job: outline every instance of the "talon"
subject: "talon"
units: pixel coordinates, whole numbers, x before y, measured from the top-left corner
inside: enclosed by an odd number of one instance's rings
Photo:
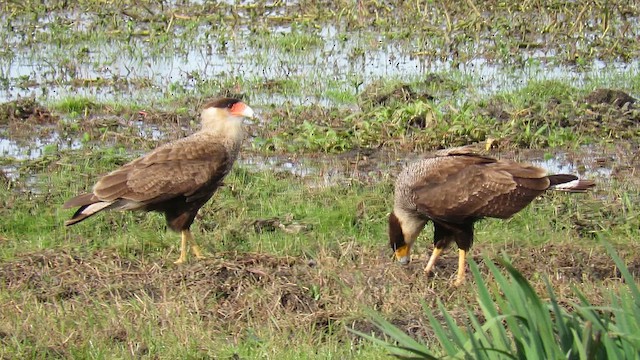
[[[424,270],[425,273],[431,273],[435,265],[436,261],[443,251],[443,248],[439,248],[435,247]]]

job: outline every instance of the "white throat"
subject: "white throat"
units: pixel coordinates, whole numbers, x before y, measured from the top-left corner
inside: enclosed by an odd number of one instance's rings
[[[215,134],[234,141],[241,141],[244,136],[243,128],[242,126],[244,119],[242,116],[230,116],[226,109],[212,108],[204,109],[201,115],[202,127],[201,131]]]
[[[401,226],[402,232],[404,236],[407,243],[413,243],[416,239],[426,224],[427,221],[416,216],[405,210],[400,207],[396,206],[393,210]]]

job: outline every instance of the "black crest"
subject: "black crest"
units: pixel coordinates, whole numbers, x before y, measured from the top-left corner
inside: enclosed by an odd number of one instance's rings
[[[205,104],[203,108],[205,109],[213,107],[216,108],[230,108],[237,103],[242,101],[234,98],[219,98],[214,100],[213,100]]]

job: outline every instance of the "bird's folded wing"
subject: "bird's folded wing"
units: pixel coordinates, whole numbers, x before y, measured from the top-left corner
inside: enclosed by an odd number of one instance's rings
[[[524,207],[534,198],[549,186],[549,182],[546,178],[544,169],[503,162],[482,162],[478,161],[474,163],[461,163],[439,168],[438,175],[435,179],[426,179],[414,189],[415,201],[418,208],[432,218],[452,222],[462,222],[470,218],[494,217],[503,218],[509,217]]]
[[[218,177],[222,177],[228,168],[229,155],[223,145],[204,142],[196,142],[190,143],[178,142],[157,149],[143,157],[135,160],[106,175],[98,181],[94,187],[94,194],[103,201],[111,201],[117,199],[125,199],[138,202],[151,203],[182,195],[188,196],[194,193],[197,189]]]

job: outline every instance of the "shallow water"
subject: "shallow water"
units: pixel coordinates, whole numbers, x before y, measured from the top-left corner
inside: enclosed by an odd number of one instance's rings
[[[319,45],[295,52],[284,50],[275,43],[279,36],[291,33],[292,27],[278,26],[272,29],[271,38],[246,41],[251,35],[246,27],[239,27],[238,33],[232,34],[224,42],[211,38],[210,29],[202,26],[193,38],[190,34],[179,36],[184,30],[175,30],[175,39],[159,43],[143,38],[131,38],[129,42],[117,41],[86,41],[64,46],[45,44],[35,47],[19,46],[24,36],[15,34],[6,39],[12,51],[0,57],[0,79],[4,79],[5,86],[0,86],[0,102],[33,95],[38,99],[53,100],[71,96],[87,96],[103,101],[151,102],[155,99],[200,91],[200,86],[206,82],[219,81],[221,87],[235,83],[239,91],[248,92],[263,104],[276,104],[285,101],[296,103],[320,103],[328,101],[322,96],[328,81],[338,82],[348,91],[355,93],[371,82],[381,78],[415,79],[428,74],[453,70],[451,59],[437,59],[415,55],[415,47],[411,42],[377,38],[366,32],[344,32],[333,26],[326,26],[311,35],[319,37]],[[462,75],[475,79],[476,88],[471,91],[483,94],[519,88],[529,80],[560,79],[573,83],[580,83],[586,79],[600,76],[603,71],[614,73],[628,67],[639,68],[637,59],[630,63],[615,62],[607,64],[596,60],[587,70],[564,65],[554,65],[546,60],[553,56],[547,51],[535,50],[524,55],[525,65],[521,67],[506,66],[480,57],[469,59],[455,68]],[[282,94],[241,87],[245,81],[268,81],[274,79],[295,79],[317,92],[309,94]],[[84,32],[88,22],[87,14],[65,14],[70,30]],[[45,32],[53,18],[48,18],[37,30]]]
[[[250,150],[250,139],[245,145],[248,149],[239,157],[238,166],[254,171],[266,171],[285,172],[308,180],[312,186],[330,186],[351,181],[375,182],[380,180],[382,176],[394,176],[405,164],[418,158],[421,154],[410,153],[404,154],[379,150],[370,156],[360,154],[356,151],[335,155],[322,154],[292,155],[262,155]],[[617,159],[620,154],[591,146],[582,146],[579,151],[571,152],[562,151],[546,152],[538,150],[522,150],[515,154],[492,154],[500,158],[508,158],[528,162],[547,169],[551,173],[567,173],[578,174],[583,177],[607,178],[611,176],[612,170],[610,162],[603,163],[600,159]],[[86,145],[79,139],[65,138],[53,130],[48,136],[40,138],[35,137],[26,141],[22,141],[0,138],[0,156],[18,161],[39,159],[49,153],[65,150],[77,150]],[[128,125],[134,127],[140,138],[152,140],[162,143],[168,141],[166,131],[153,124],[147,124],[141,121],[132,121]],[[0,166],[9,176],[15,174],[15,166]],[[104,144],[94,141],[86,143],[89,146],[103,146]],[[134,151],[135,155],[139,155],[139,151]]]
[[[590,147],[584,147],[583,151],[580,155],[579,161],[569,158],[576,156],[571,156],[567,153],[562,151],[555,153],[552,158],[544,159],[535,158],[530,160],[532,164],[545,168],[551,174],[567,173],[570,174],[577,174],[583,177],[596,178],[608,178],[612,175],[613,169],[609,166],[601,164],[598,159],[602,158],[603,154]]]
[[[17,160],[32,160],[37,159],[45,155],[47,151],[56,151],[68,149],[78,149],[82,147],[82,142],[78,139],[73,139],[69,140],[61,138],[57,132],[53,132],[48,137],[42,138],[35,138],[31,139],[26,143],[21,141],[17,141],[9,139],[0,138],[0,156],[10,158]]]
[[[381,78],[395,78],[408,81],[435,73],[452,71],[473,79],[473,88],[464,90],[467,97],[517,89],[532,80],[556,79],[575,84],[631,68],[640,71],[639,61],[605,63],[597,60],[584,67],[562,65],[552,60],[556,54],[553,49],[522,49],[519,54],[525,60],[519,67],[505,65],[482,56],[482,48],[492,39],[476,41],[477,55],[453,66],[452,58],[415,55],[424,39],[396,39],[366,30],[346,31],[340,22],[301,30],[289,25],[274,25],[266,30],[267,34],[254,34],[247,24],[236,25],[233,32],[211,32],[212,26],[199,24],[192,32],[184,26],[172,28],[167,39],[133,36],[127,41],[101,37],[91,38],[97,15],[69,11],[49,14],[33,23],[24,19],[11,19],[6,15],[0,15],[0,31],[5,30],[2,38],[10,51],[0,51],[0,102],[32,95],[41,103],[70,96],[87,96],[102,101],[154,104],[159,100],[189,93],[200,95],[202,91],[229,88],[248,93],[252,103],[259,107],[285,103],[334,105],[325,92],[328,82],[338,83],[346,91],[356,94],[368,84]],[[298,157],[258,156],[254,154],[242,159],[240,165],[250,169],[283,171],[306,178],[316,178],[317,187],[350,180],[373,181],[382,173],[393,173],[402,165],[397,156],[378,156],[374,165],[349,157]],[[576,161],[576,155],[558,152],[549,155],[531,154],[523,158],[548,169],[551,173],[568,172],[597,177],[611,176],[611,167],[597,162],[596,157],[611,156],[616,158],[619,154],[602,154],[597,150],[585,147],[581,160]],[[80,149],[84,144],[78,139],[63,139],[54,130],[49,136],[24,142],[0,136],[0,156],[20,161],[37,159],[49,151]],[[277,40],[293,32],[305,32],[319,40],[308,49],[285,50]],[[59,45],[44,41],[36,46],[22,46],[29,39],[65,30],[70,33],[89,37]],[[141,138],[162,142],[170,140],[160,127],[134,121],[124,125],[134,127]],[[288,78],[303,83],[302,92],[279,92],[255,85]],[[271,16],[286,15],[275,7]],[[166,6],[175,7],[183,3],[169,2]],[[145,23],[135,25],[144,30]],[[411,154],[404,154],[402,158],[411,158]],[[206,83],[214,84],[203,90]]]

